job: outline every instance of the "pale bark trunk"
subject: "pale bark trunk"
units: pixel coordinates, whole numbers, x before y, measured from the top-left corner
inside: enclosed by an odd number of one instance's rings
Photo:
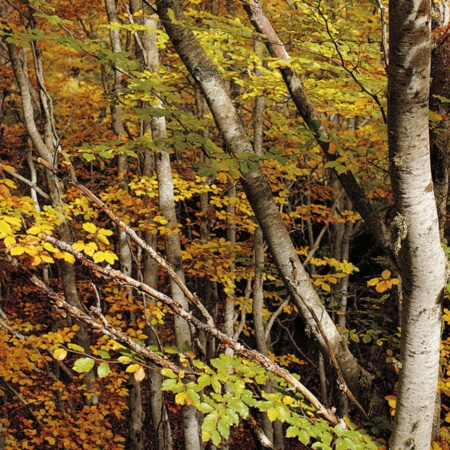
[[[127,447],[131,450],[143,450],[144,446],[144,434],[143,430],[144,420],[144,414],[142,400],[141,386],[131,374],[128,381],[129,393],[127,398],[128,408],[128,424]],[[123,109],[118,100],[122,89],[123,76],[121,69],[114,64],[113,69],[114,79],[112,91],[114,98],[111,104],[112,128],[114,133],[119,140],[125,135],[125,129],[123,119]],[[132,256],[129,236],[123,230],[119,230],[119,261],[121,270],[126,276],[131,276],[132,266]],[[120,183],[120,189],[128,194],[128,161],[126,155],[119,155],[117,164],[118,180]],[[117,11],[118,7],[115,0],[105,0],[105,7],[110,25],[119,23],[118,15]],[[109,33],[112,52],[118,55],[122,50],[122,44],[119,29],[110,29]],[[130,319],[134,320],[134,313],[130,313]]]
[[[322,325],[338,361],[349,388],[357,395],[360,393],[368,396],[361,401],[370,407],[374,398],[368,387],[372,386],[371,376],[360,367],[356,359],[349,351],[335,325],[325,310],[300,261],[287,229],[281,218],[266,177],[258,169],[244,174],[241,182],[266,240],[283,281],[293,278],[293,266],[294,264],[299,289],[303,297],[313,308],[322,320]],[[226,149],[231,153],[252,153],[253,149],[244,129],[215,66],[202,49],[192,32],[182,24],[183,18],[180,1],[158,0],[157,5],[160,18],[177,52],[194,78],[199,84],[224,140]],[[287,287],[299,310],[324,352],[328,353],[327,347],[307,307],[288,282]],[[179,22],[175,24],[171,20],[168,13],[169,8],[174,11]]]
[[[54,121],[53,110],[50,96],[45,87],[43,68],[39,51],[35,48],[34,55],[36,76],[38,83],[39,99],[44,117],[43,137],[38,129],[34,116],[34,111],[30,83],[24,68],[16,44],[8,43],[8,49],[16,80],[21,93],[24,122],[29,136],[37,153],[51,166],[57,166],[57,146],[59,142]],[[60,260],[57,264],[61,277],[64,294],[68,303],[79,308],[83,308],[75,282],[75,270],[74,265]],[[57,178],[50,171],[46,171],[46,175],[52,206],[63,214],[64,206],[62,199],[63,189]],[[88,391],[92,394],[85,396],[85,403],[90,404],[96,404],[98,400],[96,393],[96,383],[94,371],[85,374],[84,378]],[[80,329],[77,334],[77,342],[84,348],[86,352],[90,354],[90,339],[85,323],[79,322]],[[72,234],[67,221],[63,220],[58,229],[58,236],[65,242],[72,242]]]
[[[428,449],[430,445],[438,376],[441,326],[441,296],[446,277],[446,260],[440,245],[438,218],[434,196],[430,162],[429,133],[428,125],[430,74],[430,3],[426,0],[395,0],[390,3],[390,55],[388,96],[390,165],[393,192],[397,213],[394,232],[394,250],[397,255],[402,280],[403,300],[401,347],[401,357],[402,369],[400,375],[394,428],[390,441],[390,449]]]
[[[170,156],[166,151],[162,150],[156,154],[156,170],[158,181],[158,193],[159,205],[161,213],[168,222],[166,226],[169,230],[177,227],[177,218],[176,214]],[[199,424],[196,409],[192,406],[183,406],[182,411],[183,428],[185,448],[188,450],[200,450],[202,446],[200,441]],[[180,280],[184,283],[185,279],[181,255],[181,247],[180,238],[178,233],[166,233],[164,237],[165,239],[165,249],[167,260],[171,264]],[[191,336],[189,324],[179,316],[174,317],[176,345],[181,350],[185,350],[191,347]],[[151,124],[153,139],[163,139],[167,137],[165,117],[154,117]],[[185,310],[189,310],[189,304],[184,294],[179,286],[171,279],[170,282],[172,298],[180,304]]]
[[[152,438],[154,445],[157,450],[171,450],[173,446],[172,433],[167,411],[164,401],[164,394],[161,387],[163,380],[161,373],[157,366],[152,364],[149,372],[150,386],[150,403],[152,431],[153,431]],[[140,40],[136,39],[137,50],[143,69],[155,71],[159,63],[159,56],[158,49],[156,45],[156,33],[144,31],[140,31],[136,34]],[[158,268],[157,263],[146,253],[144,263],[144,268],[143,281],[148,285],[155,288],[157,286]],[[148,151],[144,153],[143,171],[143,175],[149,177],[154,175],[156,168],[155,153]],[[145,14],[136,18],[142,24],[156,31],[157,25],[155,19]],[[159,338],[155,335],[158,331],[157,327],[148,325],[149,344],[160,345]],[[142,10],[143,6],[142,0],[130,0],[131,13],[135,13]],[[156,249],[156,235],[146,231],[145,240],[147,244]],[[142,125],[142,133],[153,132],[152,123],[145,121]],[[154,301],[150,297],[148,301]]]

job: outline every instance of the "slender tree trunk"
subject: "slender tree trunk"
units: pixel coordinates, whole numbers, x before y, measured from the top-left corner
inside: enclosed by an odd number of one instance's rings
[[[43,67],[39,50],[32,44],[36,76],[38,84],[39,99],[44,122],[42,135],[38,128],[35,120],[30,81],[24,69],[16,44],[8,43],[8,49],[16,80],[22,96],[22,107],[26,129],[34,148],[40,157],[50,165],[56,167],[58,161],[57,154],[59,139],[56,129],[51,98],[45,87]],[[82,303],[79,296],[75,280],[75,266],[65,261],[58,261],[57,266],[61,277],[64,294],[68,303],[82,309]],[[62,200],[63,188],[59,181],[50,171],[46,171],[46,175],[51,202],[54,208],[64,215],[64,204]],[[83,377],[89,394],[85,396],[85,403],[90,404],[96,404],[98,400],[96,392],[96,384],[95,375],[92,370]],[[90,338],[85,323],[76,321],[80,328],[77,334],[77,341],[89,355],[90,351]],[[73,240],[71,231],[67,221],[63,220],[58,229],[58,234],[61,240],[69,243]],[[30,22],[34,25],[34,20],[30,17]]]
[[[308,302],[322,320],[322,325],[349,387],[355,395],[362,394],[361,402],[370,408],[379,401],[379,396],[374,393],[376,386],[372,384],[372,378],[359,364],[355,357],[350,353],[330,316],[325,310],[300,261],[288,231],[281,217],[266,177],[258,169],[244,174],[241,183],[258,221],[282,279],[292,279],[295,271],[299,290],[302,295],[302,299],[288,282],[287,286],[296,305],[318,342],[323,352],[328,353],[328,348],[303,300]],[[223,138],[227,149],[231,153],[253,153],[253,149],[235,109],[215,66],[202,49],[192,32],[182,24],[184,20],[180,0],[157,0],[158,14],[177,52],[190,72],[201,88]],[[174,11],[178,22],[172,22],[168,13],[169,8]]]
[[[393,192],[397,214],[394,224],[394,251],[398,256],[398,262],[402,279],[403,301],[401,347],[401,367],[394,427],[390,442],[390,449],[428,449],[430,445],[438,380],[441,324],[441,297],[446,278],[446,260],[440,245],[438,217],[434,196],[430,160],[429,131],[428,125],[429,105],[431,43],[430,28],[430,2],[426,0],[392,0],[390,4],[390,54],[388,95],[390,168]]]
[[[173,449],[172,433],[166,406],[164,400],[164,394],[161,388],[163,380],[161,373],[158,367],[152,364],[148,376],[150,384],[150,403],[152,432],[152,440],[157,450],[169,450]],[[136,52],[141,62],[142,69],[154,72],[159,64],[159,55],[156,40],[157,23],[152,17],[145,13],[135,18],[142,24],[155,32],[139,31],[136,35]],[[158,268],[157,263],[146,253],[144,261],[143,282],[154,288],[157,286]],[[143,176],[152,177],[156,170],[155,153],[147,150],[144,154],[143,169]],[[148,325],[148,344],[153,345],[160,345],[157,326]],[[143,10],[143,0],[130,0],[130,8],[132,15]],[[156,249],[156,236],[148,231],[145,234],[145,240],[147,244]],[[152,122],[144,121],[142,125],[142,131],[144,135],[150,135],[153,131]]]

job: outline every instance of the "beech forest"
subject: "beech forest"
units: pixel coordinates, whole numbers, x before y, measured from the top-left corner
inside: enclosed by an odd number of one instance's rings
[[[450,0],[0,0],[0,450],[26,449],[175,450],[311,449],[334,450],[450,450],[450,285],[448,281],[450,108]]]

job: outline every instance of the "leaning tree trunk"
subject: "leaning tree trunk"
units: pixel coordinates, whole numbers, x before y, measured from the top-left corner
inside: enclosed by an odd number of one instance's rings
[[[429,131],[428,127],[431,49],[430,44],[430,2],[426,0],[392,0],[390,4],[390,55],[388,95],[388,124],[391,180],[397,215],[394,221],[394,251],[398,256],[399,269],[402,278],[403,304],[401,346],[401,369],[394,427],[390,442],[390,449],[429,449],[430,445],[438,377],[441,323],[441,296],[446,278],[446,260],[440,244],[438,218],[434,196],[430,160]]]
[[[363,401],[367,405],[379,397],[370,393],[373,387],[372,378],[359,364],[355,357],[350,353],[334,323],[322,305],[321,301],[301,263],[288,231],[280,215],[278,207],[274,200],[272,192],[266,178],[260,170],[254,170],[244,174],[240,181],[264,235],[281,277],[286,284],[291,296],[305,321],[325,354],[330,352],[305,302],[314,309],[316,315],[321,318],[322,328],[335,355],[348,386],[355,394],[362,393],[369,394]],[[177,52],[192,75],[201,88],[228,151],[233,154],[255,152],[240,119],[221,79],[217,68],[201,47],[191,30],[183,24],[184,19],[180,0],[157,0],[158,14]],[[169,9],[175,12],[176,24],[170,18]],[[295,274],[297,290],[287,280],[293,279]]]

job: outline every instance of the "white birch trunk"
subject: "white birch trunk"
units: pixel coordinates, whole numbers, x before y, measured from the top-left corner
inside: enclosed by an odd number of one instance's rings
[[[403,303],[401,349],[401,369],[394,427],[390,442],[390,449],[430,449],[438,376],[441,326],[441,296],[447,274],[445,257],[440,245],[438,219],[431,176],[428,119],[431,51],[430,44],[430,2],[426,0],[395,0],[390,3],[390,57],[388,97],[390,164],[392,184],[397,216],[394,221],[393,240],[394,251],[398,256],[398,262],[403,285]]]

